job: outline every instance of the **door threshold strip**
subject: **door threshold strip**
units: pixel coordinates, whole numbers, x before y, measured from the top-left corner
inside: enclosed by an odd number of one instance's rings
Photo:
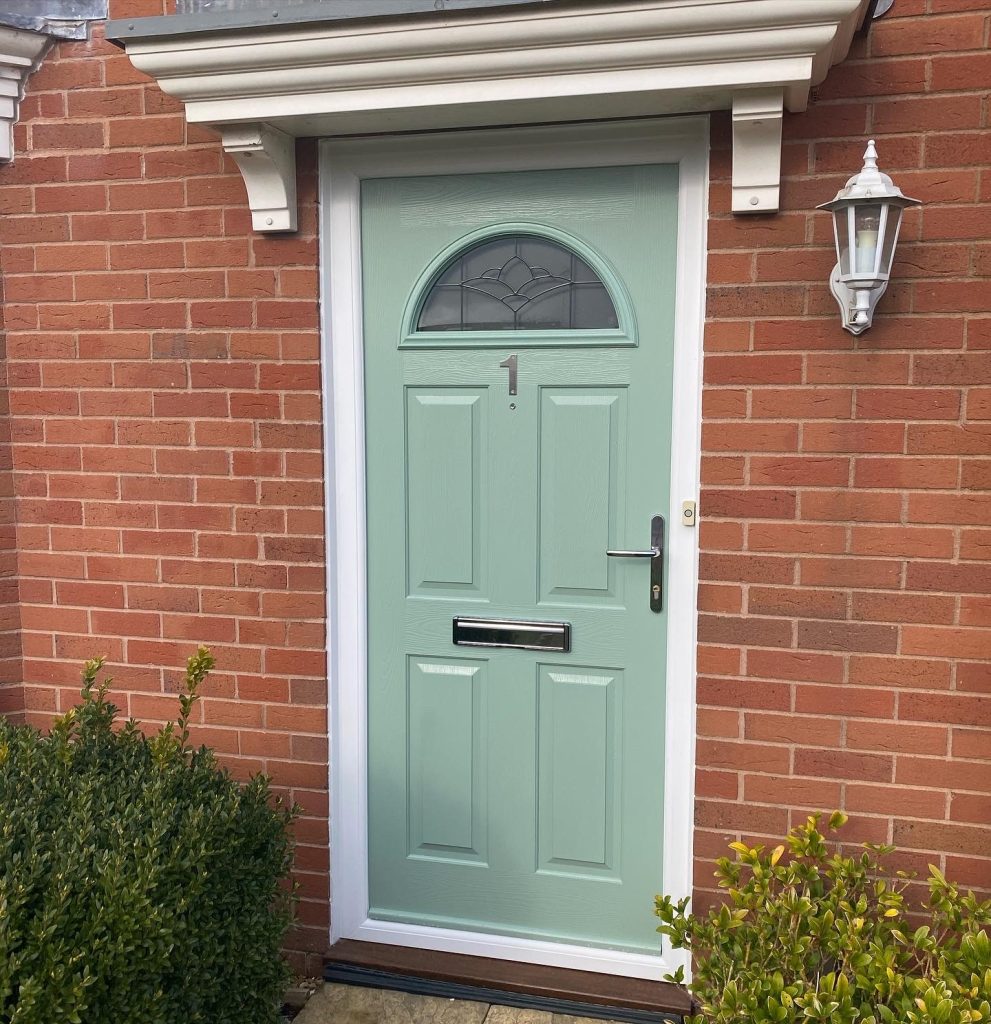
[[[682,1024],[684,1016],[690,1012],[690,1000],[683,988],[669,984],[581,971],[343,939],[333,946],[325,959],[324,980],[331,982],[544,1011],[586,1018],[642,1024]]]

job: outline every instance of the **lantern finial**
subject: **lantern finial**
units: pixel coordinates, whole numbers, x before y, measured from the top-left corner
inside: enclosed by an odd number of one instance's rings
[[[868,140],[867,148],[864,154],[864,170],[869,168],[877,170],[877,151],[874,139]]]

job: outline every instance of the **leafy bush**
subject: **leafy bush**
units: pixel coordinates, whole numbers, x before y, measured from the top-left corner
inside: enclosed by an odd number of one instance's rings
[[[657,930],[671,939],[673,947],[694,953],[695,1024],[780,1024],[784,1022],[855,1024],[966,1024],[991,1021],[991,905],[962,892],[931,866],[926,907],[910,909],[905,900],[909,875],[885,871],[882,861],[894,847],[865,844],[862,853],[849,857],[829,850],[813,816],[770,853],[738,843],[729,844],[738,857],[719,859],[716,874],[730,901],[701,919],[687,912],[688,901],[657,897],[656,913],[663,923]],[[847,818],[837,811],[830,819],[830,829],[841,828]],[[683,982],[682,968],[667,980]]]
[[[242,787],[229,777],[206,748],[190,749],[188,723],[199,687],[214,663],[204,648],[189,660],[178,720],[149,739],[130,721],[115,729],[117,708],[107,700],[109,681],[95,685],[103,659],[85,664],[81,704],[57,721],[48,735],[0,720],[0,1020],[6,1024],[268,1024],[276,1021],[287,973],[279,948],[292,916],[293,893],[283,884],[293,858],[288,828],[295,811],[272,805],[267,779],[258,776]]]

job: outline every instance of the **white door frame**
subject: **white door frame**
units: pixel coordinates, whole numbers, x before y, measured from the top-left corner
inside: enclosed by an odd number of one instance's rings
[[[683,953],[666,947],[659,957],[602,949],[369,919],[367,825],[367,683],[365,447],[360,224],[360,183],[363,178],[677,162],[680,168],[670,506],[666,550],[669,560],[665,746],[663,877],[666,891],[677,898],[691,893],[694,772],[697,557],[697,530],[680,526],[683,500],[696,500],[699,482],[702,342],[706,244],[708,121],[707,116],[350,140],[324,139],[320,152],[320,221],[326,500],[329,723],[330,733],[331,941],[349,938],[652,979],[687,962]]]

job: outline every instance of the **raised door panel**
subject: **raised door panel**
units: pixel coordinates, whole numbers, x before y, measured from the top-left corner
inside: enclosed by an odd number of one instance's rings
[[[487,769],[486,734],[486,662],[414,657],[408,660],[408,754],[407,793],[410,855],[422,859],[469,861],[484,866],[487,853]]]
[[[619,880],[618,852],[620,848],[621,817],[622,671],[574,666],[543,666],[538,669],[538,862],[540,871]]]
[[[432,597],[479,595],[483,592],[484,534],[483,466],[485,457],[484,416],[486,389],[432,387],[406,389],[407,486],[406,529],[407,533],[408,593]]]
[[[624,483],[623,444],[627,388],[545,388],[540,389],[539,541],[538,545],[539,599],[543,602],[573,604],[616,605],[616,573],[605,553],[622,512],[619,507]]]

